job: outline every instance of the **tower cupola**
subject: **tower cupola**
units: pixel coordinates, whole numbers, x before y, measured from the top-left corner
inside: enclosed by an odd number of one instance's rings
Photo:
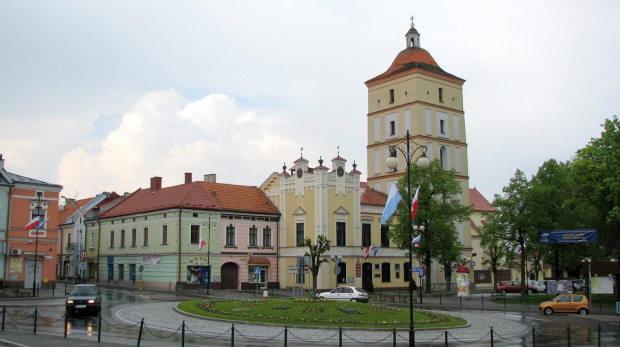
[[[411,26],[409,30],[405,36],[406,36],[406,47],[409,48],[420,48],[420,35],[416,29],[413,20],[414,18],[415,17],[411,16]]]

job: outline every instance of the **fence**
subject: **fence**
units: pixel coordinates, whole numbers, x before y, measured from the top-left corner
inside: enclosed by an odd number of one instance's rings
[[[302,343],[339,345],[355,343],[364,344],[390,344],[395,346],[408,343],[409,335],[406,329],[381,330],[375,332],[376,340],[362,339],[358,336],[359,330],[343,328],[329,329],[321,328],[321,334],[309,334],[314,337],[310,338],[300,332],[307,328],[286,326],[279,332],[271,336],[261,336],[244,333],[232,324],[228,330],[221,332],[198,331],[190,329],[184,322],[175,330],[150,325],[142,318],[141,322],[130,325],[119,325],[107,321],[99,313],[97,327],[97,342],[102,343],[102,337],[101,329],[103,324],[109,325],[117,329],[132,329],[131,333],[135,334],[136,345],[140,346],[146,333],[158,340],[167,340],[180,334],[180,345],[185,346],[186,335],[192,335],[200,338],[228,340],[233,347],[236,339],[242,340],[245,345],[249,342],[268,342],[286,346],[290,343],[295,344]],[[463,344],[488,342],[491,347],[497,342],[514,342],[520,344],[530,345],[534,347],[539,343],[544,344],[548,342],[569,346],[573,343],[586,342],[600,346],[610,344],[617,345],[620,341],[620,331],[605,331],[598,322],[595,336],[582,330],[572,329],[568,324],[565,329],[554,330],[546,329],[544,334],[533,327],[529,333],[517,338],[511,338],[499,335],[491,327],[486,334],[473,338],[464,339],[453,335],[448,331],[426,331],[424,339],[416,339],[413,343],[429,343],[449,345],[456,342]],[[68,337],[68,317],[66,313],[57,318],[47,318],[40,315],[36,306],[31,314],[24,314],[24,309],[9,310],[4,306],[2,310],[1,330],[5,331],[5,322],[10,320],[21,321],[32,321],[32,333],[37,335],[37,328],[39,320],[43,321],[46,327],[64,324],[64,338]],[[320,335],[320,339],[315,338]]]

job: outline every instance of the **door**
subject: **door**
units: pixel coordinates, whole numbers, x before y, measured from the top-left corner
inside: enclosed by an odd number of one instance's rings
[[[33,280],[35,273],[35,261],[36,263],[36,281],[35,286],[40,289],[41,280],[42,260],[26,259],[26,272],[24,278],[24,288],[33,288]]]
[[[263,289],[267,289],[268,285],[267,276],[267,267],[261,267],[260,274],[260,280],[259,278],[260,284],[260,288]]]
[[[109,282],[114,280],[114,264],[108,264],[108,282]]]
[[[222,289],[238,289],[238,272],[237,265],[233,263],[227,263],[221,266],[221,271]]]

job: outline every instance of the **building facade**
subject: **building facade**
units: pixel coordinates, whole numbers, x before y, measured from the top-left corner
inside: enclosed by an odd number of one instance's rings
[[[45,182],[8,172],[4,167],[5,161],[0,154],[0,187],[3,191],[0,200],[0,214],[3,226],[3,259],[4,285],[12,287],[17,286],[24,288],[47,287],[54,285],[56,278],[56,250],[58,227],[58,215],[57,215],[59,196],[62,186]],[[32,220],[37,220],[42,226],[38,228],[25,228]]]
[[[469,184],[466,137],[462,87],[465,80],[444,71],[429,53],[420,46],[420,35],[413,23],[406,35],[406,47],[396,57],[387,71],[367,81],[368,95],[367,174],[369,187],[386,194],[393,183],[406,174],[405,158],[398,151],[390,150],[390,146],[401,144],[405,141],[407,132],[411,137],[411,141],[426,148],[425,153],[430,160],[440,160],[445,170],[455,169],[458,179],[461,184],[462,194],[459,198],[464,205],[469,203]],[[471,256],[471,228],[469,223],[456,223],[464,259]],[[387,167],[386,161],[389,156],[398,157],[400,165],[393,171]],[[435,271],[429,274],[432,283],[443,282],[443,276]],[[435,263],[431,268],[436,269],[442,268]]]

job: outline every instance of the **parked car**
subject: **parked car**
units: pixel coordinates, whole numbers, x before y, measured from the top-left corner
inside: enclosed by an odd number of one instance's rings
[[[576,292],[585,290],[586,284],[584,279],[575,279],[577,280],[573,280],[573,285],[575,293]]]
[[[497,293],[504,295],[507,293],[521,293],[521,282],[519,281],[501,281],[497,288]],[[527,285],[526,289],[526,293],[529,295],[533,293],[537,293],[537,292],[536,288],[530,285]]]
[[[544,302],[540,304],[539,309],[542,312],[546,315],[550,315],[556,312],[568,312],[577,313],[584,315],[588,313],[590,309],[588,298],[582,294],[577,294],[571,293],[569,294],[561,294],[555,297],[553,300]]]
[[[370,300],[369,299],[367,292],[360,288],[345,286],[341,287],[338,287],[328,292],[324,292],[317,295],[317,298],[324,299],[341,300],[354,301],[366,303]]]
[[[529,280],[527,284],[535,288],[538,293],[545,293],[546,291],[546,285],[543,281],[533,280]]]
[[[96,284],[78,284],[73,287],[66,300],[66,308],[67,314],[72,315],[78,312],[91,312],[96,314],[101,312],[102,297],[101,292]]]

